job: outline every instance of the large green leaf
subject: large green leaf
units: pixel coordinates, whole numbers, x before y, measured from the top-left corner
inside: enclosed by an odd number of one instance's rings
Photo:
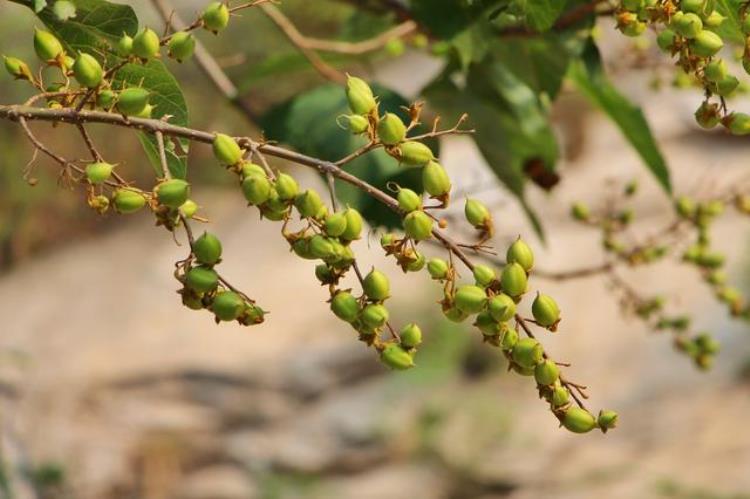
[[[411,0],[410,4],[413,17],[422,25],[426,27],[432,34],[441,38],[449,39],[482,19],[489,19],[491,13],[501,5],[507,4],[509,0],[476,0],[472,1],[460,0]]]
[[[565,10],[568,4],[567,0],[516,0],[517,6],[525,16],[526,24],[535,31],[543,32],[551,28],[555,23],[559,17]]]
[[[607,78],[602,67],[600,55],[595,45],[591,43],[587,48],[582,58],[571,65],[569,74],[570,78],[587,98],[606,113],[617,125],[625,137],[636,150],[646,165],[666,192],[671,193],[671,184],[669,170],[641,109],[630,101],[617,90]]]

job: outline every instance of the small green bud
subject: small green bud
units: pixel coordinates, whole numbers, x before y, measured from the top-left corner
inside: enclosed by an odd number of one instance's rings
[[[300,190],[295,179],[291,176],[281,172],[276,178],[276,183],[275,187],[280,199],[286,201],[294,199]]]
[[[681,16],[674,16],[672,24],[674,29],[680,34],[686,38],[691,39],[696,38],[699,34],[703,33],[703,23],[700,17],[693,13],[686,13]]]
[[[118,41],[115,48],[116,51],[120,56],[125,57],[131,55],[133,48],[133,38],[126,34],[123,34],[121,38]]]
[[[336,255],[336,250],[331,240],[319,234],[315,234],[310,240],[310,253],[315,257],[326,261],[335,259]]]
[[[552,360],[544,360],[536,365],[534,374],[536,381],[539,385],[546,386],[553,385],[559,378],[559,370],[557,365]]]
[[[51,32],[35,29],[34,40],[34,48],[39,59],[45,62],[53,61],[63,54],[64,50],[62,44]]]
[[[263,204],[270,198],[272,189],[271,183],[265,175],[249,175],[243,179],[241,186],[245,198],[249,204],[256,206]]]
[[[417,272],[423,269],[426,263],[426,259],[423,254],[418,252],[414,252],[413,257],[405,266],[405,270],[411,272]]]
[[[118,96],[114,91],[108,89],[104,89],[98,93],[96,102],[97,106],[103,109],[108,110],[112,108],[115,104],[117,100]]]
[[[552,394],[551,401],[552,407],[558,408],[564,406],[568,404],[570,399],[570,393],[567,388],[558,385],[554,387]]]
[[[376,108],[377,103],[370,87],[365,81],[359,78],[348,76],[346,86],[346,94],[351,111],[358,115],[366,115],[371,113]]]
[[[500,335],[502,331],[503,325],[494,320],[488,311],[484,311],[477,314],[474,324],[485,336],[495,337]]]
[[[488,299],[485,290],[475,285],[464,285],[459,287],[455,295],[455,306],[464,313],[473,314],[480,312],[486,307]]]
[[[519,237],[508,249],[506,255],[506,259],[508,263],[518,263],[526,272],[530,271],[534,263],[534,256],[530,247]]]
[[[447,195],[451,189],[451,181],[445,169],[438,163],[434,161],[429,161],[423,170],[422,175],[423,187],[428,194],[433,197],[442,197]]]
[[[188,199],[179,207],[180,212],[188,219],[193,218],[197,211],[199,207],[195,201]]]
[[[506,352],[510,352],[515,347],[519,340],[519,335],[517,331],[513,328],[508,327],[504,330],[503,335],[500,346]]]
[[[710,28],[717,28],[721,26],[726,19],[722,14],[715,10],[705,17],[704,21],[704,25]]]
[[[504,292],[511,297],[515,298],[520,296],[526,292],[528,280],[525,270],[517,263],[510,263],[505,266],[501,275],[501,286]]]
[[[265,169],[261,166],[257,164],[248,162],[241,162],[241,178],[243,179],[255,175],[265,177],[267,176]]]
[[[149,28],[142,28],[133,39],[132,52],[133,54],[142,59],[150,59],[155,57],[159,54],[160,46],[160,40],[158,35],[154,31]]]
[[[232,321],[238,319],[242,314],[246,307],[246,303],[239,294],[231,291],[224,291],[218,293],[215,297],[212,304],[211,309],[219,320],[224,321]]]
[[[192,33],[181,31],[180,32],[174,33],[170,39],[168,45],[168,55],[180,62],[182,62],[192,57],[195,49],[196,42]]]
[[[547,328],[555,326],[560,319],[560,311],[558,306],[554,299],[547,295],[538,293],[532,305],[532,313],[537,323],[542,326]]]
[[[148,90],[138,87],[131,87],[122,91],[119,96],[117,102],[117,109],[123,114],[127,116],[131,116],[139,114],[145,109],[149,102],[150,94]]]
[[[468,314],[458,309],[457,307],[453,306],[442,310],[446,318],[453,322],[458,323],[462,322],[468,318]]]
[[[640,36],[646,29],[646,24],[638,19],[638,15],[631,12],[622,12],[617,17],[617,27],[625,36],[634,37]]]
[[[73,72],[76,79],[82,86],[89,88],[96,88],[101,84],[104,72],[98,61],[92,56],[86,53],[80,53],[73,65]]]
[[[373,269],[363,280],[363,289],[368,298],[374,301],[383,301],[389,297],[390,293],[390,285],[387,276],[381,272]]]
[[[172,179],[163,182],[156,186],[155,190],[155,194],[160,204],[172,208],[178,208],[188,200],[190,193],[190,184],[184,180],[180,179]]]
[[[575,219],[581,221],[587,221],[590,216],[590,212],[588,206],[579,202],[577,202],[572,205],[571,210],[571,216]]]
[[[410,323],[403,327],[400,332],[401,346],[407,349],[416,348],[422,343],[422,332],[418,325],[414,323]]]
[[[431,258],[427,264],[427,268],[428,272],[433,279],[438,280],[442,280],[446,278],[448,274],[449,268],[449,264],[444,260],[440,258]]]
[[[587,433],[596,427],[596,421],[593,415],[584,409],[577,407],[569,407],[566,411],[563,417],[562,423],[565,428],[574,433]]]
[[[501,322],[506,322],[514,317],[516,310],[516,305],[512,298],[505,294],[500,294],[491,298],[488,303],[488,308],[489,312],[496,321]]]
[[[421,209],[422,205],[422,200],[421,196],[414,191],[410,189],[405,188],[401,188],[398,192],[397,198],[399,205],[400,209],[407,213],[410,212]]]
[[[207,6],[203,12],[201,17],[204,27],[215,34],[224,29],[228,24],[230,16],[230,13],[227,6],[222,2],[218,1],[214,1]]]
[[[378,137],[383,144],[393,146],[403,141],[406,136],[406,126],[400,118],[396,114],[390,113],[386,113],[384,117],[379,122],[377,128]]]
[[[346,215],[342,212],[337,212],[327,216],[324,223],[325,229],[326,234],[333,237],[337,237],[341,235],[346,229]]]
[[[222,245],[219,239],[214,235],[205,231],[199,238],[194,241],[192,248],[192,250],[198,262],[205,265],[212,266],[216,264],[220,261],[222,253]]]
[[[484,204],[477,200],[467,198],[464,210],[465,216],[468,222],[474,227],[479,229],[484,228],[491,219],[489,211]]]
[[[85,172],[88,182],[92,184],[100,184],[106,182],[110,177],[114,168],[114,166],[108,163],[102,162],[97,162],[87,165]]]
[[[423,143],[414,141],[406,141],[397,146],[397,156],[400,162],[408,166],[424,166],[435,159],[432,150]]]
[[[326,215],[327,210],[318,193],[312,189],[308,189],[297,195],[295,199],[294,204],[301,216],[307,218],[314,218],[319,219]]]
[[[225,165],[230,166],[236,165],[242,160],[243,152],[238,143],[231,137],[225,134],[217,133],[214,139],[212,146],[214,155],[219,162]]]
[[[354,114],[352,115],[346,115],[341,117],[346,121],[346,126],[353,134],[357,135],[362,134],[368,131],[370,125],[369,121],[367,117],[360,115]]]
[[[413,360],[410,354],[399,345],[394,343],[391,343],[386,346],[381,353],[380,359],[384,364],[392,369],[399,370],[405,370],[414,366]]]
[[[336,293],[336,294],[331,301],[331,309],[337,317],[347,322],[352,323],[358,318],[360,311],[360,307],[358,301],[351,293],[344,291]]]
[[[396,234],[390,233],[386,233],[382,235],[380,240],[380,244],[383,249],[387,249],[391,247],[395,242],[397,238]]]
[[[368,304],[362,311],[360,318],[367,328],[376,329],[383,327],[389,318],[389,313],[386,307],[380,304]]]
[[[344,211],[347,222],[347,226],[345,231],[340,237],[347,241],[352,241],[360,238],[363,226],[363,220],[359,211],[353,208],[348,208]]]
[[[714,59],[705,66],[704,71],[705,76],[709,81],[714,82],[718,82],[724,79],[728,74],[728,70],[726,62],[722,59]]]
[[[428,239],[432,237],[433,219],[423,211],[413,211],[404,217],[403,224],[405,232],[409,237],[415,241],[420,241]]]
[[[690,12],[699,14],[703,11],[705,6],[706,0],[681,0],[680,5],[680,10],[684,12]]]
[[[607,430],[615,428],[617,423],[618,415],[615,411],[609,410],[601,410],[598,415],[597,422],[598,427],[604,432],[608,431]]]
[[[690,41],[690,48],[694,54],[703,57],[711,57],[720,51],[723,47],[724,43],[720,36],[711,31],[705,30],[697,34],[694,39]]]
[[[739,81],[735,76],[729,75],[723,79],[713,85],[713,89],[715,93],[721,96],[726,97],[730,96],[737,88],[739,85]]]
[[[29,67],[26,63],[19,59],[14,57],[10,57],[4,56],[4,64],[7,71],[12,76],[16,79],[23,79],[31,81],[33,80],[33,76]]]
[[[195,291],[201,293],[210,293],[218,287],[219,279],[218,274],[212,268],[200,266],[190,269],[185,276],[185,281],[186,285]]]
[[[662,50],[666,52],[670,52],[674,48],[677,35],[673,30],[669,29],[664,29],[658,34],[657,39],[657,44]]]
[[[543,360],[544,351],[540,343],[536,340],[532,338],[521,338],[515,345],[512,350],[511,355],[514,362],[522,367],[533,368]]]
[[[486,287],[493,283],[497,278],[496,274],[493,268],[483,264],[479,264],[474,267],[473,271],[473,275],[475,279],[477,285],[481,287]]]
[[[123,188],[115,191],[113,195],[113,202],[116,210],[122,214],[129,214],[137,212],[146,205],[146,197],[140,192],[125,188]]]

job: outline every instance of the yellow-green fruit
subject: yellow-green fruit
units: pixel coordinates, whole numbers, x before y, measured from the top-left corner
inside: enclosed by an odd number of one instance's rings
[[[694,13],[686,13],[683,15],[673,17],[672,27],[680,34],[686,38],[690,39],[695,38],[701,33],[702,33],[703,23],[700,17]]]
[[[724,123],[731,133],[735,135],[746,135],[750,133],[750,115],[745,113],[735,112],[725,119]]]
[[[219,239],[214,235],[205,231],[193,244],[192,249],[197,261],[205,265],[214,265],[220,261],[222,253],[222,245]]]
[[[389,313],[386,307],[380,304],[367,304],[360,315],[360,319],[365,326],[372,329],[377,329],[383,327],[389,318]]]
[[[111,176],[114,166],[108,163],[102,162],[96,162],[88,165],[87,166],[85,171],[88,182],[92,184],[100,184],[106,182]]]
[[[142,193],[128,189],[123,188],[115,191],[113,195],[113,203],[117,212],[124,214],[129,214],[137,212],[146,205],[146,198]]]
[[[161,183],[155,187],[155,193],[160,204],[172,208],[178,208],[188,200],[190,193],[190,185],[187,181],[180,179],[172,179]]]
[[[520,296],[526,292],[528,280],[526,272],[523,267],[517,263],[510,263],[505,266],[501,275],[501,287],[505,293],[514,298]]]
[[[291,176],[281,172],[276,179],[276,190],[281,200],[287,201],[295,198],[299,191],[298,185],[295,179]]]
[[[358,135],[367,132],[369,128],[370,123],[367,117],[360,115],[353,114],[355,115],[350,115],[342,116],[342,119],[346,120],[346,126],[353,134]]]
[[[265,311],[256,305],[252,304],[246,304],[245,308],[243,312],[239,318],[239,322],[244,325],[247,326],[255,325],[264,322]]]
[[[315,257],[324,260],[333,259],[335,256],[335,250],[331,241],[327,238],[319,234],[316,234],[310,239],[309,244],[310,253]]]
[[[709,57],[714,55],[722,49],[724,44],[720,36],[711,31],[705,30],[697,34],[693,40],[691,40],[689,45],[693,53],[696,55],[704,57]]]
[[[318,193],[311,189],[304,191],[296,196],[294,203],[301,216],[307,218],[319,218],[325,214],[325,207]]]
[[[357,115],[366,115],[373,111],[376,107],[377,103],[370,87],[365,81],[359,78],[348,76],[346,86],[346,94],[350,109]]]
[[[545,360],[536,365],[534,374],[538,385],[547,386],[554,384],[559,378],[559,370],[556,364],[550,360]]]
[[[414,211],[404,216],[403,225],[406,234],[415,241],[421,241],[431,238],[434,220],[423,211]]]
[[[383,144],[390,145],[395,145],[403,141],[406,136],[406,126],[400,118],[396,114],[390,113],[386,113],[384,117],[379,122],[377,128],[378,137]]]
[[[490,215],[488,210],[484,204],[475,199],[467,198],[465,205],[464,211],[467,221],[476,228],[483,228],[490,221]]]
[[[726,18],[722,14],[715,10],[705,17],[704,21],[704,25],[710,28],[717,28],[722,25]]]
[[[133,48],[133,38],[126,34],[123,34],[121,38],[118,41],[115,48],[116,51],[120,56],[125,57],[131,55]]]
[[[261,166],[257,164],[248,162],[242,162],[241,167],[241,178],[243,179],[252,175],[267,176],[265,169]]]
[[[408,141],[401,143],[398,147],[398,157],[402,163],[408,166],[424,166],[435,159],[432,150],[423,143],[414,141]]]
[[[426,263],[426,259],[422,253],[416,252],[415,251],[414,258],[407,263],[404,270],[411,272],[417,272],[423,269]]]
[[[729,75],[723,79],[713,85],[713,89],[715,93],[721,96],[726,97],[730,96],[737,88],[739,85],[739,81],[735,76]]]
[[[706,0],[681,0],[680,5],[680,10],[684,12],[702,13],[705,7]]]
[[[486,287],[493,283],[496,279],[496,274],[494,270],[490,267],[486,265],[482,264],[477,264],[474,268],[472,272],[475,279],[476,284],[482,287]]]
[[[380,359],[384,364],[392,369],[401,370],[405,370],[414,366],[413,360],[410,354],[399,345],[394,343],[391,343],[386,346],[381,353]]]
[[[422,342],[422,332],[418,325],[414,323],[410,323],[402,328],[399,335],[401,340],[401,344],[404,348],[409,349],[418,347]]]
[[[216,33],[224,29],[228,25],[230,14],[228,7],[222,2],[216,1],[209,4],[203,12],[201,18],[206,29]]]
[[[673,30],[669,29],[665,29],[659,33],[657,37],[657,44],[663,51],[667,52],[671,51],[674,46],[677,35]]]
[[[500,294],[491,298],[488,303],[488,311],[497,322],[504,322],[513,318],[516,311],[516,305],[512,298],[505,294]]]
[[[360,307],[358,301],[351,293],[344,291],[336,293],[336,294],[331,301],[331,309],[337,317],[347,322],[352,323],[358,318],[360,311]]]
[[[593,415],[584,409],[577,407],[569,407],[566,411],[563,417],[562,423],[565,428],[574,433],[587,433],[596,427],[596,421]]]
[[[543,349],[540,343],[536,340],[532,338],[523,338],[518,340],[518,341],[513,348],[511,355],[514,362],[519,365],[526,368],[533,368],[543,360]]]
[[[142,59],[149,59],[153,58],[159,54],[160,46],[160,40],[158,35],[154,31],[149,28],[142,28],[133,39],[132,52],[133,54]]]
[[[570,393],[568,389],[562,386],[555,386],[553,390],[551,400],[551,404],[556,408],[564,406],[568,404],[570,399]]]
[[[387,276],[381,272],[373,269],[364,279],[363,284],[363,289],[368,298],[374,301],[382,301],[388,298],[390,294],[390,285]]]
[[[191,33],[183,31],[181,31],[172,35],[168,44],[168,55],[180,62],[189,59],[193,55],[195,48],[195,39]]]
[[[337,212],[327,216],[324,223],[325,229],[326,234],[333,237],[337,237],[344,233],[346,229],[347,224],[346,219],[346,215],[342,212]]]
[[[438,163],[434,161],[429,161],[422,171],[422,176],[423,186],[425,190],[430,196],[437,197],[444,196],[450,192],[451,188],[451,181],[445,169]]]
[[[117,109],[123,114],[127,116],[137,115],[142,112],[148,104],[150,94],[148,90],[138,87],[131,87],[122,91],[119,96],[117,102]]]
[[[508,327],[504,330],[503,335],[500,346],[506,352],[510,352],[515,346],[519,340],[519,335],[517,331],[513,328]]]
[[[182,304],[188,308],[192,310],[200,310],[204,308],[201,295],[187,288],[183,288],[180,292]]]
[[[502,331],[502,325],[494,320],[487,310],[479,313],[476,317],[474,324],[485,336],[499,336]]]
[[[26,63],[19,59],[14,57],[10,57],[4,56],[4,64],[7,71],[16,79],[21,79],[32,80],[33,76],[29,67]]]
[[[597,420],[597,424],[601,429],[605,431],[609,429],[615,428],[617,423],[618,418],[618,414],[614,411],[610,410],[600,410]]]
[[[310,239],[302,238],[297,240],[292,243],[292,249],[296,255],[302,258],[311,260],[317,258],[311,253],[310,246]]]
[[[192,218],[198,210],[198,205],[193,200],[187,199],[179,208],[180,212],[187,218]]]
[[[347,224],[346,230],[341,234],[341,238],[347,241],[352,241],[360,238],[363,226],[363,220],[359,211],[353,208],[348,208],[344,213],[345,213]]]
[[[218,274],[212,268],[199,266],[189,270],[185,276],[185,282],[188,287],[200,293],[206,293],[211,292],[218,287],[219,279]]]
[[[118,96],[114,91],[107,89],[98,92],[96,103],[98,107],[109,110],[111,108],[115,105]]]
[[[559,321],[560,315],[560,311],[558,306],[554,299],[547,295],[538,293],[532,305],[532,313],[537,323],[544,327],[551,327]]]
[[[463,285],[456,291],[455,298],[455,306],[461,311],[467,314],[474,314],[483,310],[487,304],[487,296],[485,290],[480,287],[473,285]]]
[[[272,185],[266,176],[256,175],[251,175],[244,178],[241,185],[244,196],[248,203],[256,206],[265,203],[271,195]]]
[[[244,311],[246,307],[246,303],[240,295],[231,291],[224,291],[217,294],[214,299],[211,308],[218,319],[222,321],[232,321],[238,319]]]
[[[718,82],[724,79],[728,75],[728,70],[726,62],[722,59],[715,59],[710,62],[705,66],[704,71],[705,76],[709,81],[714,82]]]
[[[225,134],[217,133],[214,139],[212,146],[214,155],[219,162],[225,165],[232,166],[238,164],[242,159],[243,153],[238,143],[231,137]]]
[[[437,280],[441,280],[446,278],[448,274],[449,266],[448,262],[440,258],[431,258],[427,263],[427,268],[428,272],[433,279]]]
[[[398,193],[397,198],[399,204],[399,208],[405,212],[410,212],[421,209],[422,205],[422,200],[421,196],[414,191],[410,189],[406,188],[401,188]]]
[[[133,117],[147,119],[151,118],[155,106],[151,105],[152,104],[147,104],[142,111],[136,114],[132,115]]]
[[[469,315],[454,306],[443,310],[445,317],[451,321],[457,323],[463,322]]]
[[[530,271],[534,263],[534,256],[530,247],[519,237],[508,249],[506,255],[506,259],[508,263],[518,263],[525,271]]]
[[[40,60],[45,62],[57,59],[64,51],[63,47],[59,40],[51,33],[43,30],[35,29],[34,40],[33,42],[35,51]]]
[[[575,219],[580,221],[584,221],[588,220],[590,216],[590,212],[588,207],[584,203],[577,202],[572,205],[571,210],[571,216]]]
[[[86,53],[81,53],[76,59],[73,65],[73,72],[76,79],[82,86],[89,88],[96,88],[101,84],[104,72],[98,61],[92,56]]]

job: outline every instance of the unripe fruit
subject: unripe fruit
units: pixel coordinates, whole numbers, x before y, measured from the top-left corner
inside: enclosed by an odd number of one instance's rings
[[[108,163],[102,162],[88,164],[85,171],[88,182],[92,184],[100,184],[106,182],[110,177],[113,170],[114,166]]]
[[[730,95],[736,90],[739,85],[739,81],[735,76],[729,75],[723,79],[713,85],[713,89],[715,93],[721,96],[726,97]]]
[[[704,25],[710,28],[717,28],[722,25],[726,18],[722,14],[715,10],[709,14],[704,20]]]
[[[423,269],[426,263],[426,259],[422,253],[416,252],[413,254],[414,258],[407,263],[404,270],[411,272],[417,272]]]
[[[205,231],[199,238],[194,241],[192,248],[193,253],[196,257],[197,261],[205,265],[214,265],[220,261],[222,253],[222,245],[219,239],[214,235]]]
[[[206,29],[216,33],[224,29],[228,24],[230,16],[230,13],[227,6],[222,2],[216,1],[209,4],[203,12],[201,18]]]
[[[570,407],[564,414],[562,422],[563,426],[570,431],[576,433],[587,433],[596,427],[596,421],[593,415],[592,415],[586,410],[579,407]]]
[[[410,212],[421,209],[422,205],[422,200],[421,196],[414,191],[410,189],[404,188],[400,188],[397,197],[400,209],[407,213]]]
[[[401,344],[403,348],[409,349],[418,347],[422,342],[422,332],[418,325],[414,323],[410,323],[402,328],[399,335],[401,340]]]
[[[558,306],[554,299],[547,295],[538,293],[532,305],[532,313],[537,323],[544,327],[552,327],[560,320],[560,311]]]
[[[719,105],[714,103],[703,102],[695,112],[695,118],[697,123],[703,128],[710,129],[716,126],[721,121],[721,115]]]
[[[292,245],[292,249],[296,255],[302,258],[312,260],[317,258],[311,252],[309,239],[302,238],[295,241]]]
[[[195,214],[199,208],[197,204],[193,200],[187,199],[179,208],[180,212],[187,218],[192,218]]]
[[[503,336],[500,345],[504,351],[509,352],[515,347],[519,340],[519,335],[517,331],[513,328],[507,327],[503,333]]]
[[[517,263],[510,263],[505,266],[501,275],[501,286],[504,292],[511,297],[515,298],[520,296],[526,292],[528,280],[525,270]]]
[[[154,31],[149,28],[142,28],[133,39],[132,52],[133,54],[142,59],[149,59],[153,58],[159,54],[160,46],[160,40],[158,35]]]
[[[605,431],[616,427],[618,415],[615,411],[609,410],[600,410],[597,420],[597,424],[602,431]]]
[[[646,29],[646,24],[638,19],[638,15],[631,12],[622,12],[617,17],[617,28],[625,35],[631,37],[636,37],[642,34]]]
[[[500,294],[491,298],[488,303],[488,311],[497,322],[506,322],[514,317],[516,310],[516,305],[512,298],[505,294]]]
[[[96,103],[98,107],[108,110],[114,106],[117,99],[117,95],[113,90],[106,89],[99,92]]]
[[[491,337],[499,336],[502,331],[502,325],[494,320],[494,318],[486,311],[484,311],[479,313],[476,317],[474,324],[485,336],[493,336]]]
[[[362,311],[360,318],[364,325],[372,329],[378,329],[384,326],[389,318],[389,313],[386,307],[380,304],[368,304]]]
[[[401,370],[405,370],[414,366],[413,360],[410,354],[399,345],[394,343],[391,343],[386,346],[381,353],[381,360],[384,364],[392,369]]]
[[[659,33],[657,37],[657,44],[663,51],[668,52],[672,50],[675,44],[676,34],[673,30],[669,29],[665,29]]]
[[[331,305],[331,309],[337,317],[347,322],[352,323],[358,318],[360,311],[360,307],[358,301],[351,293],[343,291],[344,292],[339,292],[332,298]]]
[[[6,56],[4,59],[4,64],[7,71],[16,79],[25,79],[30,81],[34,78],[28,65],[20,59]]]
[[[714,55],[722,49],[724,44],[720,36],[711,31],[705,30],[697,34],[695,38],[690,43],[690,47],[693,53],[696,55],[704,57],[709,57]]]
[[[98,61],[92,56],[86,53],[81,53],[76,59],[73,65],[73,70],[76,80],[83,86],[89,88],[96,88],[101,84],[104,72]]]
[[[319,234],[315,234],[309,241],[309,248],[310,252],[314,257],[325,260],[333,259],[336,255],[332,242],[327,238]]]
[[[437,197],[444,196],[450,192],[451,186],[450,178],[444,168],[438,163],[430,160],[424,168],[422,174],[422,180],[424,189],[430,196]]]
[[[192,310],[200,310],[204,308],[204,305],[202,301],[202,298],[199,293],[197,293],[187,288],[183,288],[185,289],[180,290],[181,300],[183,305]]]
[[[445,279],[448,275],[449,265],[446,261],[440,258],[431,258],[427,264],[427,269],[432,279],[439,280]]]
[[[214,139],[212,146],[214,155],[219,162],[225,165],[230,166],[235,165],[241,161],[243,154],[242,150],[236,141],[231,137],[225,134],[217,133]]]
[[[241,179],[254,175],[263,176],[267,176],[265,169],[261,166],[257,164],[248,162],[242,162],[241,167]]]
[[[506,255],[506,259],[508,263],[518,263],[525,271],[530,271],[534,263],[534,256],[530,247],[519,237],[508,249]]]
[[[340,117],[346,121],[346,126],[353,134],[358,135],[367,132],[369,128],[370,123],[367,117],[360,115],[354,114]]]
[[[483,310],[487,304],[487,296],[485,290],[475,285],[463,285],[456,291],[455,298],[455,305],[458,309],[467,314],[474,314]]]
[[[683,12],[687,12],[700,13],[702,12],[705,6],[706,0],[681,0],[680,4],[680,8]]]
[[[148,119],[152,117],[152,113],[155,106],[151,105],[152,104],[147,104],[142,111],[131,116],[138,118]]]
[[[244,196],[248,203],[256,206],[264,203],[270,198],[272,187],[270,182],[266,176],[254,175],[250,175],[243,179],[241,186]]]
[[[168,55],[174,58],[179,62],[189,59],[193,55],[195,48],[195,39],[191,33],[183,31],[174,33],[170,39],[168,45]]]
[[[291,176],[281,172],[276,178],[276,190],[280,199],[286,201],[294,199],[300,190],[295,179]]]
[[[553,407],[558,408],[564,406],[568,404],[570,399],[570,393],[566,387],[560,386],[555,386],[553,390],[551,399],[551,403]]]
[[[543,360],[543,349],[540,343],[536,339],[530,338],[521,338],[515,345],[511,353],[512,358],[515,363],[522,367],[529,368],[533,368]]]
[[[458,323],[462,322],[468,318],[468,314],[460,310],[455,306],[442,310],[446,318],[453,322]]]
[[[359,239],[362,231],[363,221],[362,217],[358,210],[352,208],[348,208],[345,212],[347,223],[346,229],[340,237],[347,241],[351,241]]]
[[[633,12],[638,12],[644,6],[645,0],[622,0],[621,4],[624,9]]]
[[[318,193],[311,189],[309,189],[296,196],[294,203],[301,216],[307,218],[320,218],[325,215],[326,209]]]
[[[190,193],[190,185],[187,181],[180,179],[172,179],[161,183],[155,189],[156,196],[160,204],[172,208],[178,208],[188,200]]]
[[[256,305],[252,304],[246,304],[245,309],[241,315],[238,319],[240,323],[246,326],[250,326],[264,322],[265,311]]]
[[[496,274],[494,270],[490,267],[482,264],[477,264],[472,271],[477,285],[482,287],[486,287],[496,280]]]
[[[358,115],[366,115],[373,111],[376,107],[377,103],[370,87],[365,81],[359,78],[348,76],[346,86],[346,94],[351,111]]]
[[[750,131],[750,115],[746,114],[747,113],[734,112],[725,119],[724,124],[733,135],[747,135]]]
[[[117,103],[117,109],[123,114],[127,116],[137,115],[142,112],[148,104],[150,94],[148,90],[138,87],[133,87],[123,90],[119,95]]]
[[[199,266],[190,269],[185,276],[185,282],[188,287],[200,293],[206,293],[211,292],[218,287],[219,279],[218,274],[212,268]]]
[[[590,216],[590,212],[588,206],[579,202],[577,202],[572,205],[571,210],[571,216],[575,219],[580,221],[584,221],[588,220]]]
[[[373,269],[363,280],[363,289],[368,298],[374,301],[382,301],[388,298],[390,293],[390,285],[387,276],[381,272]]]
[[[57,59],[64,51],[63,47],[59,40],[50,32],[37,29],[35,29],[34,40],[34,48],[37,55],[42,61],[46,62]]]
[[[245,309],[246,303],[240,295],[231,291],[224,291],[217,294],[214,299],[211,308],[218,319],[222,321],[232,321],[238,319]]]
[[[470,224],[476,228],[484,228],[491,218],[488,210],[484,204],[477,200],[467,198],[464,209],[465,217]]]
[[[696,211],[696,207],[695,203],[692,199],[688,197],[683,195],[678,198],[675,203],[675,207],[679,215],[684,218],[690,218],[694,216]]]
[[[121,38],[118,41],[115,48],[117,53],[121,56],[124,57],[131,55],[133,48],[133,38],[126,34],[123,34]]]
[[[331,268],[327,264],[323,263],[316,266],[315,271],[316,278],[324,285],[329,284],[333,284],[335,281],[335,276]]]
[[[403,226],[406,234],[415,241],[420,241],[428,239],[432,237],[433,219],[423,211],[413,211],[404,217]]]
[[[559,378],[559,370],[556,364],[550,360],[545,360],[536,365],[534,374],[536,381],[539,385],[546,386],[553,385]]]
[[[435,159],[431,149],[423,143],[414,141],[402,142],[398,147],[398,159],[404,164],[408,166],[424,166]]]
[[[674,29],[680,34],[686,38],[690,39],[695,38],[702,33],[703,23],[700,17],[693,13],[686,13],[681,16],[674,16],[672,24]]]
[[[402,120],[395,114],[391,113],[386,113],[384,117],[379,122],[377,128],[378,137],[383,144],[392,146],[402,142],[406,136],[406,127]]]
[[[336,237],[340,236],[346,229],[347,222],[346,221],[346,215],[342,212],[339,212],[328,215],[326,218],[325,223],[325,231],[329,236]]]
[[[123,188],[115,191],[113,195],[113,202],[116,210],[120,213],[125,214],[129,214],[137,212],[146,205],[146,199],[143,194],[132,190]]]
[[[705,76],[709,81],[714,82],[718,82],[724,79],[728,75],[728,70],[726,62],[722,58],[713,60],[705,66],[704,71]]]

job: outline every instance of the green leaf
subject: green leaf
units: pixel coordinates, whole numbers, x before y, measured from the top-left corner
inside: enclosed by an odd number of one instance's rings
[[[599,53],[595,45],[591,43],[584,54],[583,58],[573,63],[570,69],[569,76],[583,95],[607,114],[617,125],[625,137],[636,150],[646,165],[666,192],[671,194],[671,184],[669,170],[649,127],[641,109],[632,103],[615,88],[607,78],[603,70]]]
[[[507,0],[479,0],[468,2],[464,0],[411,0],[411,12],[414,18],[420,25],[425,26],[430,33],[438,38],[449,39],[481,19],[489,20],[492,13],[499,5],[507,3]]]
[[[741,28],[742,21],[740,17],[740,11],[743,1],[741,0],[715,0],[715,8],[723,15],[727,18],[716,31],[722,38],[737,44],[744,44],[745,37]]]
[[[516,0],[517,5],[523,13],[525,17],[527,25],[534,30],[540,32],[546,31],[550,29],[565,10],[568,3],[566,0]]]

